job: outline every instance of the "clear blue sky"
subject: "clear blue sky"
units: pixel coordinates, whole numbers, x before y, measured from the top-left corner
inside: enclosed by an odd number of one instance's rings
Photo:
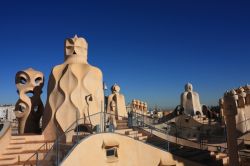
[[[63,62],[64,50],[64,39],[77,34],[86,38],[89,44],[89,63],[100,68],[103,72],[105,82],[109,87],[114,83],[120,84],[122,93],[126,95],[127,103],[134,97],[148,102],[150,106],[158,105],[162,107],[173,107],[179,104],[180,95],[186,82],[191,82],[200,96],[201,103],[209,105],[215,105],[226,90],[250,83],[250,72],[249,68],[250,58],[250,1],[246,1],[192,0],[150,0],[136,0],[76,1],[21,1],[0,1],[0,53],[1,59],[0,82],[0,103],[15,103],[18,98],[14,82],[15,74],[18,70],[25,69],[29,67],[42,71],[46,77],[46,85],[52,67]],[[44,89],[43,99],[46,99],[47,85]]]

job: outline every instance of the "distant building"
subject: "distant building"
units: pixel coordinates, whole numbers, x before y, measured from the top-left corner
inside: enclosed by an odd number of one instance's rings
[[[14,110],[15,106],[13,105],[0,105],[0,121],[11,121],[11,122],[15,119],[16,119],[14,112]]]

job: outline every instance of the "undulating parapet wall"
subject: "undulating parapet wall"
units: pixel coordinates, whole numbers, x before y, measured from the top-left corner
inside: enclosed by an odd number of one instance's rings
[[[61,164],[63,166],[72,166],[70,165],[79,166],[83,165],[100,166],[154,166],[196,166],[201,165],[194,162],[188,161],[182,158],[175,156],[170,153],[144,143],[140,141],[135,140],[129,137],[113,133],[104,133],[100,134],[96,134],[82,140],[68,155]]]
[[[55,139],[57,133],[60,134],[68,129],[70,125],[80,118],[85,118],[84,124],[92,126],[92,128],[99,123],[99,120],[97,119],[90,121],[87,117],[95,113],[103,111],[103,105],[104,99],[102,74],[101,70],[88,64],[87,59],[87,50],[88,46],[86,40],[83,38],[78,38],[76,35],[74,38],[66,39],[65,44],[65,60],[63,64],[54,67],[50,75],[48,86],[47,102],[43,119],[43,132],[46,139],[51,140]],[[67,134],[67,141],[71,141],[73,133],[73,130],[71,134]]]
[[[15,106],[15,110],[14,111],[19,123],[18,130],[19,130],[19,134],[28,133],[41,133],[40,122],[40,120],[44,110],[44,107],[42,101],[40,97],[44,83],[44,74],[31,68],[25,70],[17,72],[15,79],[15,81],[19,98]]]
[[[236,89],[232,89],[232,90],[226,92],[225,94],[231,93],[236,94],[234,95],[238,97],[235,99],[237,109],[236,120],[236,126],[237,130],[243,133],[244,133],[250,130],[250,85],[245,85],[247,86],[240,87]],[[220,99],[220,103],[222,110],[222,114],[224,115],[225,113],[223,108],[224,104],[223,99]]]

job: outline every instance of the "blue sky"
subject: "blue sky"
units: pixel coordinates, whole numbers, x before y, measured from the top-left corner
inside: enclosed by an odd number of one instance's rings
[[[215,105],[226,90],[250,83],[249,65],[250,59],[250,1],[218,1],[206,0],[202,1],[184,0],[160,0],[156,1],[142,0],[72,1],[23,1],[0,2],[0,53],[1,59],[0,82],[0,103],[15,103],[18,98],[14,81],[16,71],[32,67],[45,73],[46,79],[46,85],[51,70],[55,65],[63,63],[64,49],[64,38],[72,37],[76,34],[85,37],[89,45],[89,63],[100,68],[103,72],[104,80],[109,87],[115,83],[121,85],[121,92],[125,95],[128,102],[135,98],[148,102],[151,107],[155,105],[171,108],[179,104],[180,96],[184,89],[185,83],[191,82],[200,96],[201,103],[209,105]],[[46,100],[47,86],[44,86],[43,100]]]

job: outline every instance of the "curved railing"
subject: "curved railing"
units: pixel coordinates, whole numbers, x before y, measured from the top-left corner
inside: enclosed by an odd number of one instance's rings
[[[196,141],[185,138],[178,134],[178,131],[183,132],[183,130],[196,131],[198,130],[193,128],[182,126],[180,127],[179,127],[173,135],[170,135],[176,137],[175,141],[172,141],[172,143],[177,143],[175,144],[181,143],[177,141],[177,139],[181,139],[187,141],[189,141],[193,143],[199,144],[200,149],[206,150],[211,149],[217,149],[217,151],[226,152],[226,154],[228,150],[227,147],[227,142],[226,127],[225,130],[221,136],[215,135],[210,134],[205,137],[201,136],[199,141]],[[140,127],[144,129],[147,128],[152,131],[151,132],[151,133],[155,131],[158,132],[159,132],[167,136],[169,134],[167,130],[160,129],[156,127],[155,126],[153,123],[149,124],[150,123],[146,123],[141,119],[146,119],[147,117],[147,116],[137,113],[133,113],[136,114],[138,115],[136,116],[144,116],[144,118],[137,118],[137,120],[142,120],[136,124],[140,124],[137,126]],[[250,154],[248,155],[243,154],[245,153],[241,153],[244,148],[242,149],[240,148],[243,143],[244,145],[246,141],[250,143],[250,139],[242,138],[238,138],[237,141],[237,143],[239,147],[239,156],[242,157],[246,158],[250,158]],[[219,144],[215,144],[204,142],[207,139],[212,139],[210,138],[223,140],[222,145],[224,146],[222,146]],[[245,122],[250,120],[250,118],[244,121],[237,123],[237,125],[240,123],[245,123]],[[201,135],[203,133],[204,135],[204,131],[200,131]],[[192,147],[187,144],[186,146],[191,147]]]
[[[102,114],[103,113],[100,112],[93,114],[85,117],[85,118],[78,119],[70,125],[70,126],[64,133],[57,137],[57,138],[53,145],[46,155],[45,155],[43,160],[39,160],[37,164],[38,165],[59,165],[64,157],[65,157],[70,149],[79,143],[80,140],[90,133],[92,133],[92,129],[91,125],[94,125],[92,124],[86,124],[86,123],[89,119],[96,124],[95,131],[93,132],[99,132],[102,130],[100,126],[102,118]],[[65,139],[68,135],[72,136],[72,140],[72,141],[67,143]],[[83,127],[81,130],[81,126]],[[72,135],[72,131],[74,134]],[[89,125],[89,127],[86,126]]]
[[[41,153],[39,157],[39,152],[36,153],[32,156],[26,161],[27,165],[29,165],[29,161],[34,160],[35,160],[36,165],[59,165],[64,157],[66,156],[72,147],[76,146],[79,142],[80,140],[84,138],[91,133],[101,133],[106,132],[107,120],[109,116],[113,116],[114,114],[102,112],[100,112],[93,114],[85,117],[85,118],[78,119],[70,125],[70,126],[64,133],[57,137],[57,138],[54,143],[48,151],[43,157]],[[72,136],[72,141],[67,143],[64,138],[68,136],[68,135]],[[45,147],[46,146],[45,144],[39,148],[39,150]],[[124,118],[125,117],[115,115],[118,117]],[[93,123],[85,123],[88,122],[90,121]],[[72,131],[74,134],[72,135]],[[94,127],[90,126],[93,125]],[[85,130],[87,129],[88,131]]]
[[[29,165],[33,164],[38,165],[38,162],[42,155],[45,150],[45,152],[52,148],[53,144],[52,142],[46,142],[38,148],[35,153],[26,160],[23,165],[26,166],[24,165]]]
[[[35,153],[29,158],[25,161],[23,165],[34,165],[32,164],[39,165],[59,165],[60,161],[63,156],[60,156],[61,151],[60,153],[61,146],[67,145],[66,141],[65,143],[65,138],[68,134],[72,134],[72,132],[76,133],[75,138],[74,136],[74,141],[79,141],[79,136],[82,134],[80,130],[79,132],[79,127],[75,127],[80,125],[83,124],[81,123],[86,121],[86,118],[92,118],[100,115],[100,112],[93,114],[84,118],[78,119],[69,126],[67,130],[63,133],[57,133],[57,135],[59,135],[55,141],[53,143],[49,142],[44,143],[41,147],[39,147]],[[54,158],[54,163],[50,164],[47,163],[52,161],[50,161],[50,160],[52,155],[52,157],[56,156],[56,158]],[[44,150],[48,152],[46,154],[42,153],[39,152]]]
[[[142,114],[137,113],[133,112],[134,115],[138,117],[141,116],[141,118],[136,118],[137,120],[137,127],[144,128],[148,128],[152,134],[153,131],[156,131],[165,135],[173,136],[176,138],[175,141],[170,141],[173,143],[179,144],[177,143],[180,141],[176,141],[181,139],[186,141],[187,142],[191,142],[197,144],[196,148],[197,147],[200,147],[200,149],[204,149],[204,147],[206,147],[205,149],[211,147],[222,150],[226,150],[227,149],[225,146],[215,145],[210,144],[206,143],[205,138],[204,136],[200,137],[198,141],[191,140],[181,136],[178,132],[183,130],[184,128],[187,129],[192,130],[198,132],[198,130],[193,128],[185,127],[176,128],[176,132],[172,135],[169,135],[168,131],[166,130],[160,129],[154,126],[156,125],[145,122],[145,119],[148,119],[148,117]],[[223,138],[225,141],[226,143],[226,136],[209,135],[211,136],[209,137],[217,137],[219,140],[219,138]],[[194,147],[190,145],[186,145],[187,147],[191,147],[194,148]],[[200,132],[201,136],[203,134],[201,130]]]
[[[164,124],[166,129],[168,127],[173,127],[179,129],[177,130],[183,131],[183,129],[186,129],[190,131],[197,131],[195,132],[199,131],[200,133],[204,133],[205,131],[204,127],[212,127],[213,125],[206,124],[202,123],[200,123],[200,126],[191,127],[187,127],[182,125],[178,126],[177,127],[172,125],[168,123],[158,123],[160,124],[156,123],[159,121],[156,119],[154,119],[145,115],[138,113],[133,112],[133,117],[138,117],[135,119],[142,121],[137,123],[140,124],[141,122],[148,125],[156,127],[154,126],[156,125],[160,125]],[[219,136],[217,135],[213,135],[211,136],[218,137],[226,137],[225,133],[223,133],[223,134]],[[163,131],[167,133],[167,131],[160,129]],[[211,133],[208,134],[211,135]],[[223,129],[222,127],[221,130]],[[157,129],[159,129],[158,127]]]

